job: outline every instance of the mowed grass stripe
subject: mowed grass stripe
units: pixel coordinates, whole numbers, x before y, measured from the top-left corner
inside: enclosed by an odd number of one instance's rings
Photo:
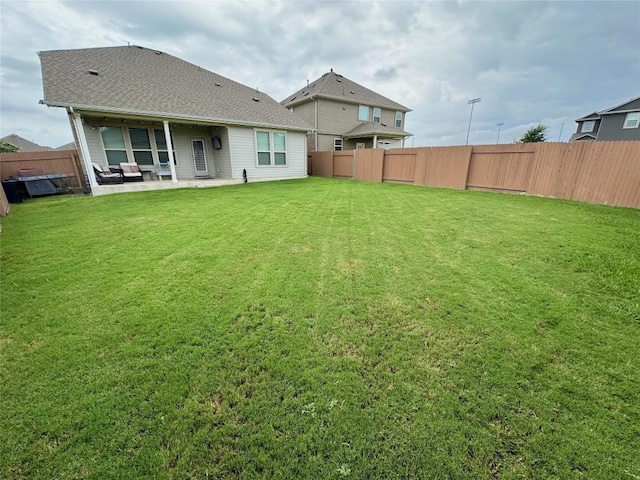
[[[12,206],[11,215],[3,219],[1,262],[0,474],[6,478],[628,478],[640,475],[640,400],[638,392],[640,309],[640,211],[531,197],[312,178],[306,180],[244,185],[214,189],[164,191],[101,197],[54,196]]]

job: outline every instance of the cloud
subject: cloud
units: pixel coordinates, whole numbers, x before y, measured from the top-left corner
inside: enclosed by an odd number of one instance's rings
[[[36,51],[42,50],[137,44],[159,49],[260,90],[280,100],[331,69],[412,109],[405,128],[415,134],[414,145],[464,144],[469,118],[468,98],[483,97],[475,106],[469,141],[477,143],[495,143],[498,123],[503,122],[501,142],[516,139],[531,125],[544,120],[551,124],[550,137],[557,138],[562,127],[565,141],[575,129],[574,119],[592,111],[604,109],[640,94],[640,2],[501,2],[483,1],[411,2],[407,1],[337,2],[290,1],[142,2],[2,1],[0,7],[2,82],[2,134],[40,131],[37,143],[57,145],[71,140],[65,112],[36,105],[43,93]]]

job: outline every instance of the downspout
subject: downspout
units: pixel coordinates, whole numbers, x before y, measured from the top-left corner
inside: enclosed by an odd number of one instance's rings
[[[317,98],[314,99],[315,115],[315,150],[317,153],[318,149],[318,107]]]
[[[67,112],[71,116],[79,143],[79,152],[83,162],[91,192],[93,193],[94,188],[97,188],[98,184],[93,169],[82,121],[80,114],[75,113],[72,107],[68,107]]]

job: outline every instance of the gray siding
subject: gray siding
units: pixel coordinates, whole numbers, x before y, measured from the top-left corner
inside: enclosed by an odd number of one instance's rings
[[[358,121],[358,105],[352,104],[342,103],[321,99],[318,102],[318,129],[319,133],[331,135],[339,136],[351,130],[363,122]],[[325,150],[319,144],[319,151]]]
[[[331,101],[321,99],[318,102],[318,131],[323,134],[339,136],[344,134],[361,124],[366,122],[358,121],[358,112],[359,106],[354,104]],[[391,127],[395,127],[395,110],[381,108],[380,123],[383,123]],[[369,107],[369,122],[373,121],[373,107]],[[402,128],[404,128],[404,112],[403,115],[403,123]]]
[[[233,178],[242,179],[242,170],[246,169],[249,180],[260,178],[282,178],[305,177],[307,164],[306,153],[306,134],[301,132],[287,132],[286,138],[287,160],[287,166],[258,166],[256,157],[255,132],[254,128],[229,127],[229,143],[231,150],[231,157]]]
[[[87,123],[83,122],[83,127],[89,151],[91,162],[96,163],[99,165],[106,165],[107,161],[102,144],[102,142],[99,128],[93,128]]]
[[[217,150],[214,150],[215,159],[214,160],[216,171],[216,178],[221,178],[228,179],[232,178],[231,154],[230,151],[228,130],[223,127],[217,127],[212,129],[212,135],[220,137],[221,143],[221,149]]]
[[[626,129],[622,129],[626,116],[626,112],[617,114],[603,115],[597,137],[597,140],[601,141],[610,140],[640,140],[640,128]]]
[[[196,175],[195,170],[195,166],[193,158],[191,140],[194,139],[203,139],[205,147],[205,155],[207,163],[209,176],[214,178],[217,176],[215,159],[217,151],[213,150],[211,128],[207,127],[196,127],[192,128],[180,127],[171,127],[172,135],[175,144],[174,148],[176,156],[176,175],[179,180],[194,179]]]
[[[315,102],[311,101],[301,105],[293,107],[293,115],[295,115],[308,123],[311,127],[315,128]]]

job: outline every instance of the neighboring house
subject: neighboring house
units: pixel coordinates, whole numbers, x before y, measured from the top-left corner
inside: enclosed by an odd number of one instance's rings
[[[640,140],[640,96],[617,106],[598,112],[592,113],[576,120],[578,125],[575,133],[571,136],[570,141],[617,140]]]
[[[72,142],[65,144],[54,149],[57,150],[61,150],[59,151],[66,150],[76,150],[77,148],[75,142]]]
[[[43,103],[49,106],[66,108],[75,140],[92,188],[98,188],[91,163],[117,165],[123,162],[135,162],[152,177],[154,172],[170,170],[172,182],[205,178],[232,179],[241,180],[245,170],[250,180],[306,177],[306,133],[312,128],[266,94],[163,52],[138,46],[113,47],[39,52],[42,69],[44,93]]]
[[[360,148],[388,148],[404,146],[404,140],[412,135],[404,130],[406,114],[410,109],[336,73],[332,70],[280,102],[306,122],[314,126],[314,131],[307,136],[307,147],[309,151],[345,150]]]
[[[45,146],[40,145],[25,139],[15,134],[10,134],[10,135],[0,138],[0,140],[9,144],[15,147],[17,152],[24,152],[47,151],[52,150],[52,148]]]

